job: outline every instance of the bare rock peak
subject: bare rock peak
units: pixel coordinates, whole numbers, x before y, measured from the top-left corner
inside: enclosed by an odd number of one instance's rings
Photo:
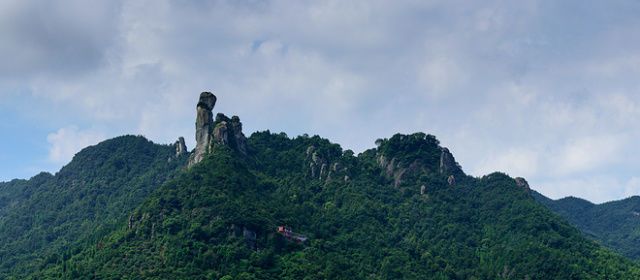
[[[176,157],[178,157],[187,154],[187,149],[184,138],[183,137],[179,137],[177,141],[174,144],[176,151]]]
[[[230,118],[221,113],[217,113],[214,120],[212,109],[214,109],[217,99],[215,95],[209,92],[201,92],[196,108],[196,146],[189,162],[189,167],[203,160],[205,155],[210,152],[215,145],[225,145],[246,155],[247,153],[247,141],[242,131],[242,124],[238,116],[234,116]]]
[[[517,177],[513,180],[515,180],[517,186],[521,188],[523,188],[527,191],[530,191],[530,187],[528,182],[524,178],[520,177]]]
[[[212,141],[212,134],[214,127],[213,115],[212,111],[218,98],[210,92],[202,92],[196,107],[196,121],[195,125],[196,127],[196,146],[192,155],[189,161],[189,166],[199,162],[203,159],[205,154],[208,153],[211,148]]]

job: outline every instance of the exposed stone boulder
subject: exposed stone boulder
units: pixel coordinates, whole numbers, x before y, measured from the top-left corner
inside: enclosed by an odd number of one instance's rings
[[[387,178],[393,179],[394,186],[398,187],[402,184],[403,180],[409,176],[413,176],[422,172],[425,172],[426,167],[422,165],[420,161],[416,160],[407,165],[401,162],[395,158],[389,159],[383,155],[378,155],[378,162],[379,166],[383,169],[385,174]]]
[[[225,145],[229,145],[228,124],[226,121],[222,121],[217,123],[213,131],[213,139],[215,143]]]
[[[458,165],[453,156],[447,148],[441,148],[441,153],[439,167],[439,172],[442,174],[447,175],[451,175],[457,173],[460,169],[459,165]]]
[[[530,187],[528,183],[524,178],[520,177],[517,177],[513,180],[515,180],[517,186],[523,188],[527,191],[530,191]]]
[[[177,141],[174,144],[176,151],[176,157],[179,157],[183,155],[187,154],[187,149],[184,138],[183,137],[179,137]]]
[[[450,175],[447,180],[447,182],[449,185],[450,186],[454,186],[456,184],[456,180],[454,175]]]
[[[318,152],[314,146],[308,146],[306,153],[306,159],[309,163],[309,173],[312,178],[316,178],[322,180],[324,176],[327,171],[326,161]]]
[[[423,184],[420,188],[420,193],[421,195],[425,195],[426,193],[426,186],[424,185]]]
[[[216,125],[213,131],[213,139],[214,143],[219,144],[226,145],[232,148],[245,155],[247,154],[247,141],[245,136],[242,131],[242,124],[238,116],[234,116],[230,118],[225,115],[221,113],[217,113],[215,121]]]
[[[136,221],[133,215],[130,215],[129,218],[128,225],[128,229],[132,229],[134,226],[134,224]]]
[[[189,161],[189,166],[199,162],[204,158],[204,155],[208,153],[212,147],[212,134],[215,124],[213,120],[213,116],[212,111],[215,105],[217,98],[211,92],[202,92],[196,107],[196,124],[195,122],[196,130],[196,146],[192,155]]]
[[[343,179],[345,182],[349,180],[348,173],[348,168],[339,162],[339,157],[333,156],[326,154],[321,154],[315,146],[309,146],[306,151],[306,161],[308,164],[308,174],[315,179],[328,181],[334,179]]]
[[[235,140],[236,147],[239,152],[246,155],[247,153],[247,140],[245,136],[242,131],[242,123],[240,122],[240,118],[237,116],[232,116],[231,121],[231,127],[233,132],[233,136]]]

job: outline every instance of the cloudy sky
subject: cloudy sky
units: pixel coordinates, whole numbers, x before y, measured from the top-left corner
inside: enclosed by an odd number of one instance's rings
[[[169,143],[184,135],[190,148],[194,146],[195,101],[201,91],[213,91],[219,97],[215,111],[240,116],[248,133],[258,130],[284,131],[289,135],[318,134],[357,152],[373,146],[376,138],[419,131],[436,135],[444,145],[450,148],[467,173],[478,176],[497,170],[528,179],[533,188],[553,198],[572,195],[598,202],[640,195],[640,1],[582,1],[449,1],[161,1],[42,1],[0,0],[0,181],[16,178],[28,178],[42,170],[55,172],[83,147],[121,134],[141,134],[157,143]]]

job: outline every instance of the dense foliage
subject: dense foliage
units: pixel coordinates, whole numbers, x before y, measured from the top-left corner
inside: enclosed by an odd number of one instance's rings
[[[78,153],[71,162],[54,175],[42,173],[28,180],[16,180],[6,183],[0,184],[0,279],[14,278],[21,279],[28,273],[59,262],[86,244],[92,244],[115,229],[125,221],[130,211],[140,204],[156,188],[176,173],[184,163],[184,158],[169,160],[176,151],[173,147],[154,144],[140,136],[122,136],[85,149]]]
[[[636,196],[622,200],[599,204],[594,204],[585,200],[573,197],[569,197],[557,200],[552,200],[545,197],[540,194],[536,193],[536,199],[550,209],[566,219],[586,234],[604,245],[628,257],[635,259],[640,259],[640,197]]]
[[[498,172],[481,178],[461,177],[452,186],[447,183],[447,175],[437,172],[440,148],[435,138],[424,134],[402,135],[379,141],[379,146],[357,156],[318,136],[290,139],[286,135],[261,132],[249,137],[250,156],[243,156],[227,147],[218,145],[205,160],[164,184],[132,212],[131,219],[121,222],[119,228],[106,237],[87,244],[76,254],[57,259],[42,270],[32,275],[33,279],[414,279],[640,279],[640,272],[637,266],[582,237],[578,231],[535,201],[526,189],[518,187],[512,178]],[[380,165],[380,156],[397,159],[399,166],[419,165],[420,175],[412,175],[396,186]],[[309,238],[305,243],[293,242],[276,233],[276,226],[285,225]],[[317,162],[332,166],[333,175],[318,175],[312,170]],[[426,193],[420,194],[423,185]]]

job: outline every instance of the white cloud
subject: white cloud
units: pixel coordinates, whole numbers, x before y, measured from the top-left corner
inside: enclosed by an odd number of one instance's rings
[[[506,172],[512,176],[529,177],[536,176],[538,172],[539,158],[539,153],[531,150],[522,148],[518,149],[510,149],[501,153],[488,156],[474,171],[473,174],[479,174],[477,175],[488,174],[495,171]]]
[[[578,139],[568,142],[555,159],[556,165],[556,171],[560,174],[567,174],[591,171],[596,168],[611,164],[622,158],[623,148],[626,147],[623,136],[609,135],[603,136],[593,136]]]
[[[357,151],[372,147],[374,139],[397,133],[421,131],[434,134],[452,149],[464,168],[480,175],[497,170],[528,177],[530,184],[542,183],[575,181],[591,173],[622,179],[637,171],[623,166],[640,166],[640,141],[632,141],[640,136],[640,83],[637,78],[640,41],[635,35],[640,21],[631,9],[574,1],[564,5],[534,1],[489,1],[460,4],[449,1],[189,1],[147,0],[90,2],[73,1],[51,6],[34,1],[4,1],[0,3],[0,58],[10,70],[0,88],[0,101],[14,99],[18,90],[42,102],[29,108],[46,116],[56,112],[56,121],[47,120],[54,129],[74,122],[80,127],[102,127],[102,132],[66,127],[50,135],[51,159],[62,162],[80,147],[66,149],[57,138],[110,137],[125,133],[142,134],[157,142],[170,143],[184,135],[192,147],[195,101],[200,91],[211,90],[220,97],[215,111],[240,115],[247,133],[267,129],[295,134],[318,133]],[[574,195],[580,195],[579,184],[568,184]],[[604,9],[618,16],[611,18],[604,15]],[[575,4],[583,8],[576,10],[565,8]]]
[[[90,130],[81,130],[76,126],[68,126],[59,129],[55,132],[51,133],[47,136],[47,140],[50,145],[49,152],[49,159],[52,163],[59,164],[64,164],[70,161],[77,152],[90,145],[94,145],[106,138],[103,133],[99,131],[88,129]]]
[[[568,196],[577,196],[588,200],[595,203],[600,203],[622,198],[625,187],[619,181],[612,177],[595,175],[597,176],[586,176],[578,178],[560,179],[545,181],[532,185],[532,188],[546,195],[551,198],[556,199],[562,198]]]
[[[439,56],[435,57],[429,57],[425,63],[421,67],[418,72],[418,80],[424,87],[428,95],[436,97],[442,95],[446,95],[453,86],[459,85],[464,82],[466,73],[461,68],[456,61],[448,57]]]

